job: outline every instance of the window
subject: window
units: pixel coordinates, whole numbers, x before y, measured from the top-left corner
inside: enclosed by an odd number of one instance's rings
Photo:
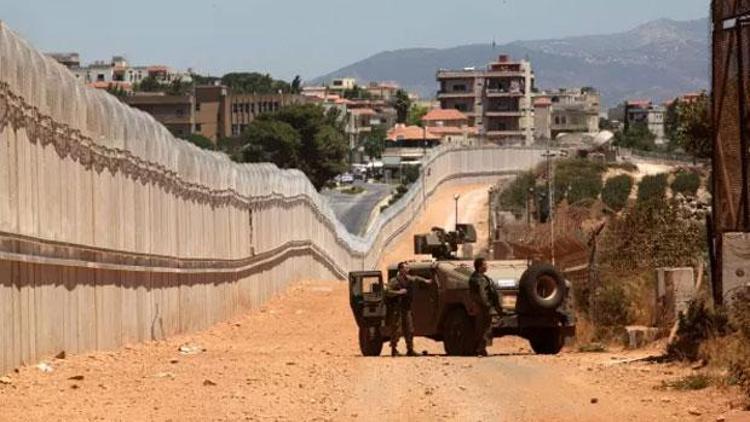
[[[105,82],[105,75],[100,73],[101,74],[97,74],[97,81],[103,82],[104,80]]]
[[[240,129],[239,125],[235,124],[233,124],[231,129],[233,137],[234,136],[236,136],[240,135]]]
[[[202,124],[196,124],[195,127],[195,131],[198,132],[202,132]]]
[[[195,104],[195,111],[197,112],[201,110],[201,103],[197,102]]]
[[[467,90],[467,88],[465,84],[458,84],[453,86],[453,91],[456,92],[466,92]]]

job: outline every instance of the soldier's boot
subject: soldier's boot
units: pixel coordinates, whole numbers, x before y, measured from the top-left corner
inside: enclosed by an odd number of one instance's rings
[[[479,351],[478,349],[476,353],[478,357],[487,357],[488,355],[488,353],[486,349],[480,349]]]
[[[412,357],[418,356],[418,354],[412,349],[414,348],[409,348],[406,354],[406,355]]]
[[[396,346],[392,346],[391,349],[391,356],[393,357],[397,357],[402,355],[398,352],[398,351]]]

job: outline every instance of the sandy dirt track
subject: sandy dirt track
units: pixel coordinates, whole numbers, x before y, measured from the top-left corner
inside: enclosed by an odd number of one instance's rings
[[[715,420],[721,414],[734,421],[729,410],[738,397],[734,390],[714,387],[698,392],[663,391],[654,388],[667,381],[693,372],[689,367],[623,361],[642,356],[647,352],[586,354],[568,352],[552,358],[532,355],[524,340],[510,338],[495,342],[489,358],[450,358],[443,356],[442,344],[417,339],[417,350],[429,353],[419,358],[362,358],[357,347],[356,328],[348,306],[346,284],[335,281],[308,281],[295,286],[260,309],[200,333],[178,337],[162,342],[137,345],[113,352],[102,352],[51,360],[52,372],[46,374],[32,365],[10,375],[8,384],[0,383],[0,421],[155,420],[192,421],[215,420],[330,420],[587,421]],[[411,234],[445,223],[453,211],[453,193],[472,198],[461,211],[469,221],[486,215],[486,185],[477,185],[439,191],[415,226],[386,256],[384,261],[411,258]],[[194,356],[181,354],[177,349],[186,342],[207,348]]]

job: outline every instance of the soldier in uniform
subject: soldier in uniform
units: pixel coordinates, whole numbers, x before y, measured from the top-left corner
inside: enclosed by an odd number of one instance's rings
[[[492,324],[491,309],[494,307],[501,316],[503,313],[499,297],[491,279],[486,274],[488,269],[486,259],[480,257],[475,259],[474,264],[475,271],[471,276],[469,280],[470,293],[476,312],[475,322],[476,336],[478,339],[476,354],[479,356],[487,356],[486,347],[492,343]]]
[[[388,282],[387,290],[388,296],[392,298],[389,308],[390,318],[391,338],[390,343],[392,356],[399,356],[397,345],[401,335],[405,338],[408,356],[416,356],[413,346],[413,319],[411,306],[414,294],[415,283],[423,283],[428,284],[433,282],[431,280],[416,276],[409,275],[409,266],[405,261],[398,264],[398,274]]]

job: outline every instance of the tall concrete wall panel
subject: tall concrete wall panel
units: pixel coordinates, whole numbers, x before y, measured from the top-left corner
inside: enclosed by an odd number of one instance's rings
[[[206,152],[173,137],[149,115],[127,107],[108,94],[82,86],[68,70],[39,53],[0,23],[0,373],[64,351],[71,353],[114,348],[127,343],[147,341],[202,329],[261,304],[293,282],[302,279],[341,279],[349,270],[375,267],[383,250],[408,226],[432,194],[443,182],[459,183],[526,170],[541,161],[542,151],[531,149],[437,149],[427,158],[423,175],[399,203],[385,211],[364,238],[349,234],[301,172],[281,170],[270,164],[246,165],[233,163],[223,154]]]

